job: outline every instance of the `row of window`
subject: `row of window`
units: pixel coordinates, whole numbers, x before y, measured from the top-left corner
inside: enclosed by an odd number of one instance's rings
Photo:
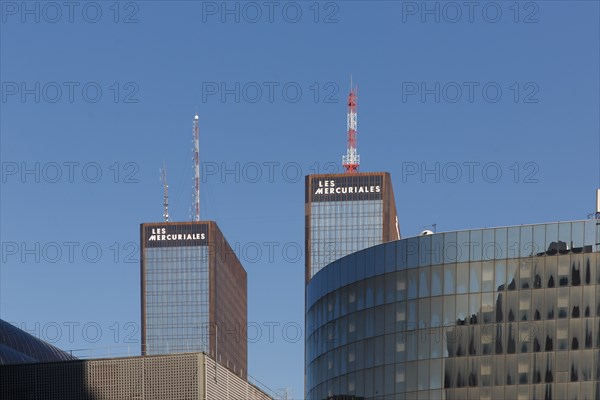
[[[595,220],[535,225],[443,233],[416,237],[392,242],[363,250],[350,257],[346,257],[334,262],[315,279],[312,279],[307,288],[307,297],[309,305],[325,294],[353,282],[388,272],[445,264],[501,260],[522,258],[520,265],[527,263],[534,265],[537,261],[552,255],[585,255],[593,252],[597,247],[596,236],[600,237],[600,225],[596,226]],[[560,285],[562,276],[572,275],[571,266],[569,262],[566,267],[557,272],[561,277],[555,275],[551,283],[549,277],[531,270],[529,274],[529,286],[540,285]],[[579,280],[583,282],[585,278],[585,264],[580,264]],[[482,264],[482,274],[487,272],[486,266]],[[514,285],[525,285],[516,279]],[[505,285],[511,285],[511,280]]]

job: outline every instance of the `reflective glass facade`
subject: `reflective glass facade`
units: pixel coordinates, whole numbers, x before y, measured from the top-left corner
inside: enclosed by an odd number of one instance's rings
[[[208,245],[201,246],[154,248],[147,248],[145,256],[146,286],[145,300],[146,304],[146,354],[151,355],[184,352],[209,352],[209,268]]]
[[[600,281],[599,236],[597,220],[579,221],[452,232],[416,237],[382,244],[347,256],[330,264],[314,276],[307,286],[306,392],[308,399],[344,398],[389,399],[600,399]]]
[[[399,239],[400,235],[391,180],[388,173],[352,173],[354,174],[312,175],[306,177],[306,244],[306,281],[310,280],[316,273],[329,263],[354,252],[391,240]]]
[[[155,355],[188,352],[205,352],[244,377],[247,370],[247,344],[245,328],[247,324],[246,272],[214,222],[185,222],[181,223],[154,223],[141,225],[141,241],[142,355]]]

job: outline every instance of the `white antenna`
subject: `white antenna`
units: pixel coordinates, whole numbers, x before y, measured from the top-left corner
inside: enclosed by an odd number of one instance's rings
[[[193,127],[194,143],[194,165],[195,173],[194,196],[194,201],[193,205],[195,214],[194,221],[200,221],[200,202],[199,179],[199,117],[197,113],[195,115]]]
[[[164,195],[163,208],[163,214],[164,222],[169,222],[170,219],[168,211],[168,185],[166,177],[166,164],[167,163],[163,162],[163,167],[161,171],[161,181],[163,184]]]

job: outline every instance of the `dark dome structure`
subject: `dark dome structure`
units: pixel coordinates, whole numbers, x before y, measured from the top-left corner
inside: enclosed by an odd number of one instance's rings
[[[75,360],[76,358],[69,354],[51,345],[0,319],[0,365],[22,364],[26,363],[49,362]]]

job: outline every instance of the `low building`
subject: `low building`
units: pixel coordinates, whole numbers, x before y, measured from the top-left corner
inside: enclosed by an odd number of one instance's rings
[[[156,400],[271,400],[272,398],[256,386],[243,379],[204,353],[181,353],[166,355],[87,360],[79,360],[45,363],[9,365],[0,366],[0,399],[21,400],[129,400],[133,399]]]

